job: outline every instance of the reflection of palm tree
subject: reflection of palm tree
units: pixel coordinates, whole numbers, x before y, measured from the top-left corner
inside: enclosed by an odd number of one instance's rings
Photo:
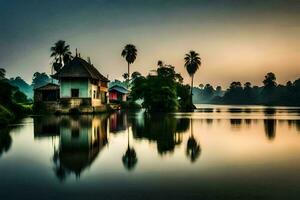
[[[199,145],[194,137],[193,132],[193,123],[192,118],[190,122],[191,124],[191,134],[188,140],[187,145],[186,153],[188,157],[191,161],[191,162],[195,162],[198,157],[200,156],[201,150],[200,145]]]
[[[276,120],[274,119],[265,119],[264,121],[264,125],[265,133],[269,140],[273,140],[275,138],[276,134]]]
[[[137,162],[137,158],[136,153],[134,149],[135,148],[130,148],[129,137],[129,128],[128,131],[128,144],[127,149],[125,153],[122,158],[123,164],[126,169],[131,170],[134,168]]]

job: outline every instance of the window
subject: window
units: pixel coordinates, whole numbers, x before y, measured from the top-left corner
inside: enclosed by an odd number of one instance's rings
[[[96,91],[94,89],[93,93],[93,97],[95,100],[96,96]]]
[[[71,97],[79,97],[79,89],[71,89]]]

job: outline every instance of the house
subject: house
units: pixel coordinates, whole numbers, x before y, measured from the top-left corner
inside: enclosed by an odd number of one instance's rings
[[[34,102],[56,102],[59,98],[59,85],[53,83],[49,83],[47,84],[42,86],[35,89],[34,90]]]
[[[59,85],[53,83],[49,83],[47,84],[42,86],[34,89],[34,102],[35,106],[34,106],[36,110],[56,110],[59,104],[59,96],[60,90]]]
[[[110,84],[109,87],[109,101],[112,102],[118,102],[125,101],[127,100],[127,96],[129,92],[126,85],[120,81],[116,80]]]
[[[92,64],[77,56],[60,70],[56,74],[52,75],[53,78],[58,80],[60,85],[59,88],[59,101],[61,107],[66,107],[70,108],[74,107],[85,106],[98,107],[102,105],[107,104],[108,88],[108,84],[109,80],[98,71]]]

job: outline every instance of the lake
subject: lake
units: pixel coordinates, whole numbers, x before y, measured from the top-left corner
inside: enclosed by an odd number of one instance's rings
[[[46,116],[28,117],[0,132],[0,199],[167,199],[300,199],[300,108],[249,106],[198,105],[194,113],[181,113],[148,115],[142,111],[135,113],[117,112],[110,115],[56,116]]]

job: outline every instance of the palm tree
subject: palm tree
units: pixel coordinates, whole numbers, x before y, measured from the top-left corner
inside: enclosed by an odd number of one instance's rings
[[[53,57],[55,61],[54,60],[53,67],[54,68],[56,72],[57,71],[64,65],[62,64],[66,64],[71,58],[70,46],[66,44],[66,42],[62,40],[58,40],[50,49],[51,53],[50,57]]]
[[[128,64],[128,81],[130,78],[130,64],[132,64],[135,60],[137,56],[137,50],[135,46],[131,44],[127,44],[122,51],[121,56],[125,58]]]
[[[201,65],[201,57],[200,59],[199,54],[192,50],[187,54],[186,54],[184,59],[185,61],[185,65],[184,65],[188,73],[191,77],[191,89],[190,93],[192,97],[192,93],[193,83],[194,75]]]

